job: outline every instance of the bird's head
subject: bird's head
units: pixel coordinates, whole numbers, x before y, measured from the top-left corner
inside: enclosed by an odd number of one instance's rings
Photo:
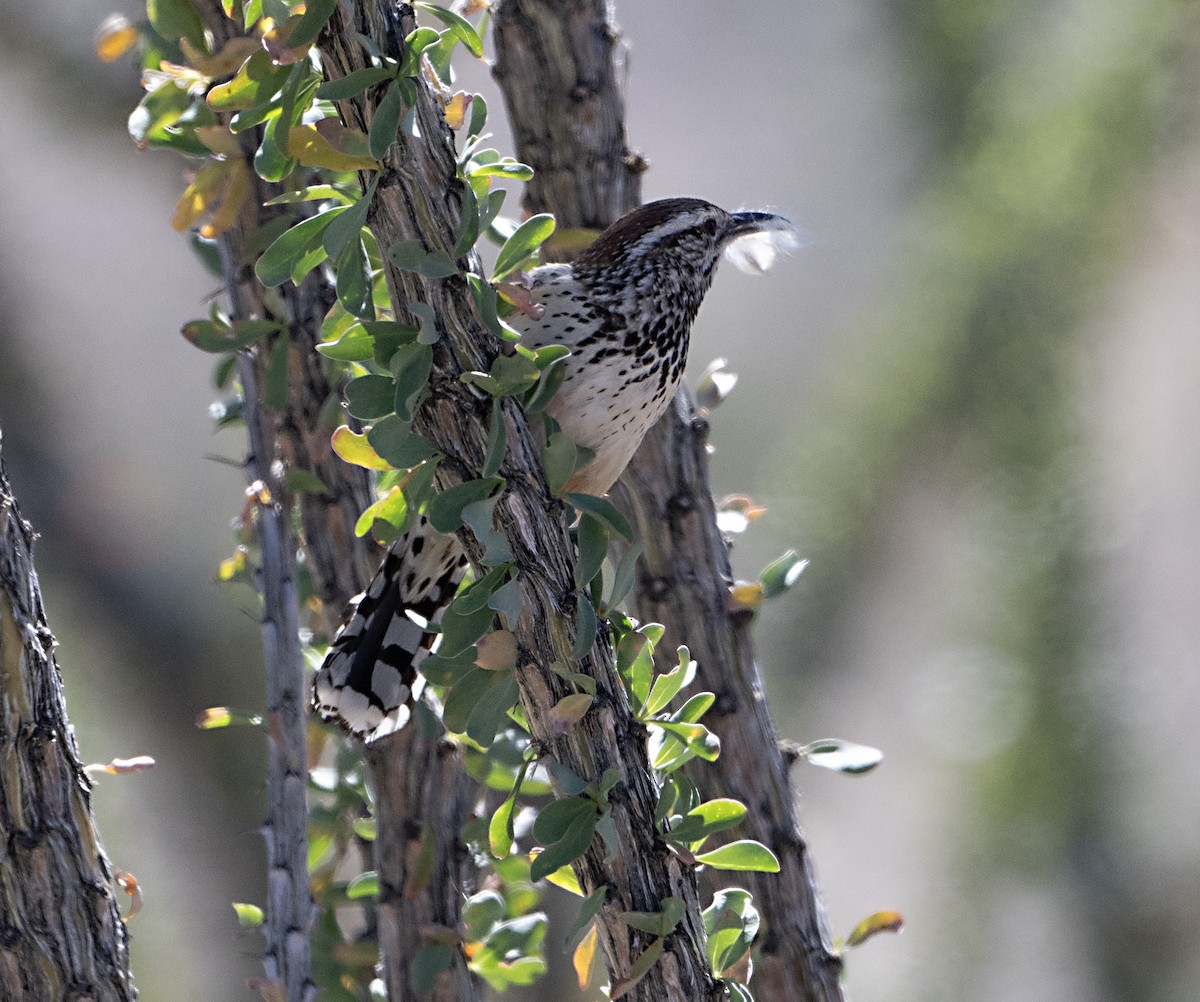
[[[644,304],[647,298],[658,303],[675,298],[688,314],[693,315],[711,282],[718,262],[727,250],[742,270],[761,271],[768,267],[778,249],[789,249],[797,244],[796,227],[783,216],[761,211],[728,212],[704,200],[693,198],[671,198],[648,203],[632,210],[612,225],[572,264],[575,274],[595,291],[623,299],[628,307]],[[733,253],[745,245],[747,253]]]

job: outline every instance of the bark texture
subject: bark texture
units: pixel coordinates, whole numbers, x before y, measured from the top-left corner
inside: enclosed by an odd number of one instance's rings
[[[638,619],[663,623],[667,630],[660,652],[686,643],[699,665],[696,687],[714,692],[719,699],[705,721],[722,738],[722,756],[697,768],[693,777],[707,796],[740,798],[749,807],[746,823],[730,837],[751,837],[769,846],[781,860],[780,874],[738,874],[732,879],[709,869],[704,877],[710,891],[731,881],[752,891],[763,920],[753,987],[759,998],[841,1000],[840,959],[833,950],[811,860],[800,828],[795,802],[754,659],[749,615],[728,612],[727,595],[732,582],[726,542],[717,528],[705,449],[707,423],[697,414],[685,389],[641,446],[613,497],[635,523],[646,548],[632,602]],[[525,195],[528,212],[548,211],[571,225],[605,226],[640,202],[640,189],[625,135],[623,102],[617,83],[618,33],[607,0],[502,0],[495,10],[496,76],[503,90],[517,145],[517,156],[537,172]],[[565,178],[576,167],[575,184]]]
[[[323,319],[336,298],[323,268],[310,273],[302,283],[268,291],[256,279],[245,249],[248,239],[280,209],[263,207],[283,189],[260,179],[251,169],[257,135],[245,135],[243,148],[253,187],[235,226],[220,237],[226,284],[234,319],[270,319],[284,324],[287,331],[239,359],[239,377],[246,391],[244,412],[250,437],[247,477],[267,483],[273,501],[257,510],[263,558],[260,586],[274,608],[265,611],[264,632],[271,734],[268,787],[270,813],[266,831],[270,853],[267,922],[267,976],[283,982],[290,1002],[310,996],[308,939],[313,907],[308,891],[304,835],[308,680],[299,669],[299,607],[295,584],[297,541],[303,547],[311,580],[322,605],[323,629],[331,635],[340,624],[345,606],[373,577],[383,552],[372,540],[355,535],[356,520],[373,499],[369,472],[341,461],[332,451],[329,400],[337,394],[324,359],[317,351]],[[381,888],[378,914],[367,923],[379,934],[382,976],[392,1002],[418,998],[411,986],[410,965],[422,929],[457,927],[460,917],[462,876],[469,867],[458,836],[468,812],[474,784],[441,740],[412,728],[376,743],[366,761],[377,796],[377,837],[372,847]],[[266,407],[258,391],[279,337],[287,341],[287,395],[282,407]],[[456,952],[449,975],[444,975],[433,999],[469,1002],[482,997],[482,984],[467,972],[462,955]],[[414,831],[430,856],[439,879],[425,882],[407,878]],[[293,468],[317,475],[327,491],[290,494],[281,473]],[[230,37],[237,29],[214,1],[204,7],[205,24],[218,40]],[[301,540],[292,537],[287,514],[294,504],[300,515]]]
[[[584,889],[609,888],[599,919],[600,935],[613,984],[621,984],[652,938],[625,925],[618,916],[623,910],[658,911],[664,898],[678,896],[685,902],[685,915],[661,959],[626,997],[631,999],[714,1000],[722,994],[708,973],[695,877],[667,852],[654,834],[653,811],[657,794],[646,758],[644,734],[633,719],[607,643],[599,641],[583,661],[597,681],[597,699],[582,723],[564,735],[549,710],[573,689],[549,666],[571,661],[576,605],[571,544],[563,505],[547,495],[537,450],[519,407],[509,397],[504,404],[508,446],[501,472],[509,482],[496,510],[496,520],[513,553],[522,585],[523,608],[516,631],[521,654],[517,673],[523,707],[538,746],[581,776],[594,781],[609,767],[621,777],[610,798],[618,845],[606,847],[597,839],[577,868]],[[457,378],[464,370],[485,369],[500,347],[476,316],[468,288],[461,276],[432,281],[387,265],[386,276],[399,317],[405,318],[409,302],[431,305],[440,336],[435,348],[431,395],[416,416],[415,427],[446,456],[439,468],[444,486],[476,477],[485,453],[490,402]],[[433,93],[419,79],[415,118],[421,138],[401,137],[384,156],[385,169],[368,222],[382,248],[403,240],[420,240],[428,250],[449,251],[459,230],[460,187],[455,177],[455,146]],[[319,43],[326,72],[335,79],[369,65],[369,57],[354,33],[362,33],[387,55],[399,56],[403,39],[415,26],[410,6],[362,2],[348,14],[339,7]],[[348,125],[367,130],[379,95],[370,92],[339,106]],[[459,537],[474,561],[483,555],[475,537],[465,530]],[[618,853],[609,863],[605,849]]]
[[[35,532],[21,517],[0,457],[0,755],[3,761],[0,798],[0,999],[10,1002],[61,1000],[128,1002],[136,997],[128,964],[127,935],[115,898],[113,872],[101,846],[90,804],[91,785],[80,762],[65,703],[60,673],[54,654],[55,641],[46,620],[32,552]]]

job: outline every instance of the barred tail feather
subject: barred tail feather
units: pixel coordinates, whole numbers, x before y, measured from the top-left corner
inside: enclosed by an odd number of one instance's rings
[[[451,600],[467,566],[465,557],[454,538],[440,535],[422,519],[411,531],[393,544],[368,589],[354,600],[346,622],[331,643],[324,662],[314,678],[311,699],[312,710],[368,743],[398,730],[406,724],[425,684],[419,668],[437,638],[425,629]]]

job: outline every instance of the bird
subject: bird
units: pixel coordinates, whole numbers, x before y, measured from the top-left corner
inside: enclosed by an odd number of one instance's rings
[[[577,445],[590,451],[590,459],[568,479],[561,492],[605,495],[620,477],[646,433],[664,414],[684,375],[692,325],[724,253],[746,271],[765,271],[778,250],[796,246],[796,228],[787,217],[764,211],[727,211],[703,199],[678,197],[648,202],[620,217],[572,262],[540,265],[529,272],[529,304],[507,321],[521,336],[521,343],[532,350],[557,343],[569,347],[562,383],[545,410]],[[373,581],[355,600],[313,681],[311,705],[315,712],[361,740],[372,742],[405,726],[425,684],[419,665],[436,645],[436,634],[428,629],[455,594],[468,562],[454,536],[440,535],[423,519],[391,545]]]

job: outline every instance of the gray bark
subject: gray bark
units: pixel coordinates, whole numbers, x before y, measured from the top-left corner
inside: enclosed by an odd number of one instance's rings
[[[8,1002],[46,1002],[50,1000],[93,1000],[97,1002],[128,1002],[136,997],[129,968],[126,928],[117,908],[112,869],[102,848],[91,809],[91,785],[81,764],[67,712],[53,636],[47,622],[33,560],[34,531],[22,518],[0,457],[0,755],[4,764],[0,795],[0,997]]]
[[[307,938],[312,912],[302,840],[308,823],[303,798],[305,762],[303,737],[307,725],[303,710],[307,704],[307,679],[295,671],[299,623],[294,584],[296,539],[291,538],[285,512],[298,508],[307,567],[323,609],[323,629],[331,634],[340,623],[343,609],[373,576],[383,552],[369,539],[355,536],[357,517],[373,500],[369,472],[342,462],[332,451],[330,437],[334,427],[321,419],[336,388],[331,384],[324,359],[315,350],[324,316],[336,297],[320,268],[298,285],[268,291],[257,282],[242,250],[248,237],[275,212],[262,206],[282,189],[253,176],[255,196],[247,200],[236,226],[221,237],[227,288],[235,319],[274,319],[288,326],[288,390],[286,404],[279,411],[264,407],[256,396],[275,339],[239,361],[239,375],[247,391],[244,412],[251,440],[249,475],[269,483],[277,504],[259,529],[272,534],[270,566],[265,539],[261,584],[286,601],[289,643],[297,645],[280,659],[269,656],[283,636],[264,623],[264,648],[268,655],[268,706],[287,706],[288,743],[271,754],[268,783],[271,815],[266,834],[273,856],[267,914],[267,973],[281,970],[276,957],[292,952],[284,967],[289,1001],[307,995]],[[458,756],[439,739],[412,728],[375,744],[366,760],[377,797],[375,859],[381,890],[377,916],[371,918],[380,940],[382,976],[393,1002],[417,997],[411,987],[410,964],[424,927],[456,928],[460,918],[462,877],[469,867],[457,836],[468,814],[473,783],[459,768]],[[465,1002],[482,997],[482,989],[457,952],[449,974],[443,977],[433,999]],[[439,880],[422,883],[408,879],[408,848],[415,830],[427,841]],[[328,490],[291,495],[271,465],[278,458],[286,467],[316,474]],[[205,7],[206,25],[222,39],[236,27],[214,2]],[[252,162],[255,136],[245,137],[246,162]]]
[[[576,868],[586,891],[606,884],[609,895],[599,917],[600,936],[613,984],[621,983],[652,938],[626,926],[617,916],[624,910],[658,911],[664,898],[677,895],[685,901],[686,915],[668,941],[665,955],[626,997],[641,1000],[717,999],[721,993],[708,973],[695,879],[656,839],[653,812],[657,794],[646,757],[644,734],[633,719],[607,643],[598,641],[584,661],[598,683],[594,707],[578,726],[563,735],[548,713],[572,689],[549,666],[556,661],[571,662],[577,596],[573,582],[573,552],[563,506],[548,497],[535,444],[519,407],[509,398],[503,407],[509,446],[501,471],[509,485],[497,508],[497,522],[514,554],[522,586],[523,610],[516,631],[521,656],[517,672],[522,704],[538,746],[581,776],[594,780],[611,767],[622,777],[610,800],[619,856],[610,864],[598,839]],[[444,485],[473,478],[483,462],[490,405],[457,378],[463,370],[487,368],[499,345],[478,319],[463,279],[431,280],[388,266],[385,273],[399,317],[405,316],[407,302],[431,304],[441,337],[435,349],[431,396],[416,416],[415,425],[446,456],[440,467]],[[459,195],[453,142],[434,97],[419,80],[416,116],[421,140],[403,137],[389,149],[369,223],[381,247],[416,238],[431,250],[448,250],[459,227]],[[356,5],[350,17],[339,7],[319,43],[327,74],[337,78],[368,65],[368,57],[353,32],[361,32],[388,54],[398,57],[400,41],[415,26],[409,6],[367,2]],[[369,94],[341,103],[342,115],[351,126],[368,129],[376,98]],[[474,561],[482,555],[476,539],[465,530],[459,537]]]
[[[704,873],[709,891],[732,881],[751,890],[763,920],[753,987],[760,998],[841,1000],[840,959],[833,949],[813,869],[755,661],[748,614],[728,612],[728,587],[732,582],[726,542],[717,528],[704,447],[707,431],[684,389],[636,454],[614,497],[633,521],[646,548],[632,602],[639,620],[660,622],[668,629],[659,650],[669,659],[677,644],[686,644],[699,665],[697,686],[719,697],[706,722],[722,740],[722,754],[715,763],[697,766],[693,778],[707,796],[740,798],[750,809],[735,837],[752,837],[772,848],[782,865],[780,874],[737,874],[733,880],[714,870]],[[517,157],[537,171],[524,199],[528,212],[553,212],[562,225],[604,227],[640,202],[639,172],[645,161],[629,152],[616,62],[618,35],[608,0],[502,0],[495,10],[496,76],[503,90],[517,145]]]

